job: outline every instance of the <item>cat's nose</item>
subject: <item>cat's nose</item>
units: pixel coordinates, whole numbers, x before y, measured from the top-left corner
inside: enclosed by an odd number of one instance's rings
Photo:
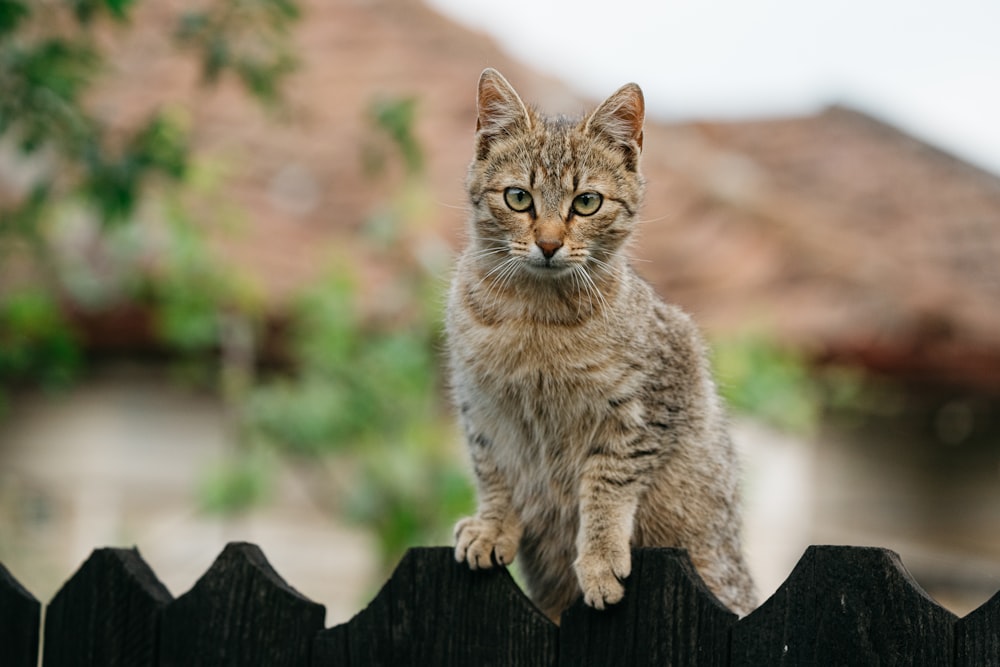
[[[551,259],[556,252],[562,247],[563,243],[559,240],[537,240],[536,244],[540,249],[546,259]]]

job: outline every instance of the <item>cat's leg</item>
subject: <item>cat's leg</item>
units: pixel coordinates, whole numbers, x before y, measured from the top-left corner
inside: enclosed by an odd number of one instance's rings
[[[514,511],[510,490],[490,451],[492,444],[484,435],[476,434],[469,437],[473,466],[478,484],[479,496],[476,516],[463,518],[455,526],[455,557],[458,562],[467,562],[471,569],[488,569],[495,563],[504,567],[513,562],[523,531],[521,523]]]
[[[619,602],[625,593],[622,582],[631,572],[631,545],[635,516],[640,496],[646,490],[651,469],[656,466],[662,455],[662,444],[650,437],[642,421],[643,411],[637,400],[611,404],[613,411],[597,435],[597,440],[583,466],[579,490],[580,523],[577,535],[577,556],[574,566],[585,603],[597,609]]]
[[[577,557],[573,565],[586,604],[597,609],[619,602],[625,593],[622,582],[631,572],[631,558],[630,547],[634,518],[640,492],[639,484],[634,478],[609,466],[608,461],[598,461],[592,456],[585,469],[580,488],[580,525],[577,537]]]
[[[576,538],[577,557],[573,565],[586,604],[597,609],[619,602],[626,593],[622,582],[632,571],[632,536],[639,499],[648,486],[652,470],[662,463],[664,443],[650,432],[645,422],[645,409],[640,398],[609,400],[609,410],[594,435],[593,443],[581,470],[579,491],[580,523]]]

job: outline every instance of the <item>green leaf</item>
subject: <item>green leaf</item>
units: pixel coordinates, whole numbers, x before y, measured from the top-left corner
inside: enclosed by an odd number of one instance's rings
[[[263,103],[274,104],[280,101],[280,87],[286,76],[296,68],[296,61],[292,54],[288,37],[288,28],[299,15],[297,5],[289,0],[219,0],[203,11],[189,12],[182,15],[174,31],[174,35],[179,44],[198,53],[201,60],[203,80],[211,83],[227,72],[237,76],[246,91]]]
[[[0,36],[14,32],[17,28],[23,19],[27,18],[30,14],[29,8],[25,3],[18,0],[0,0]]]
[[[85,25],[90,23],[100,14],[105,12],[113,19],[117,21],[123,21],[127,19],[129,10],[135,0],[65,0],[66,4],[71,7],[78,21]]]
[[[131,7],[134,3],[134,0],[104,0],[106,6],[110,14],[115,18],[123,20],[128,18],[128,13]]]
[[[220,466],[209,472],[201,484],[200,495],[202,509],[212,513],[230,514],[246,511],[264,500],[270,489],[272,478],[273,462],[260,451],[252,451],[247,453],[226,464]]]
[[[62,315],[58,305],[52,296],[40,289],[30,289],[7,295],[0,303],[0,385],[18,381],[36,381],[49,386],[64,386],[75,378],[82,364],[81,350],[75,336]]]
[[[372,103],[368,110],[369,118],[374,125],[388,136],[400,153],[409,174],[416,175],[422,171],[424,160],[423,152],[413,130],[416,115],[417,99],[412,97],[400,97],[398,98],[381,98]]]
[[[730,406],[737,410],[759,418],[776,426],[793,432],[806,433],[815,429],[823,405],[819,380],[811,374],[805,360],[792,350],[780,347],[763,334],[746,334],[714,342],[714,364],[721,392]]]
[[[184,177],[187,165],[189,143],[187,134],[178,117],[160,112],[155,114],[138,130],[130,143],[130,150],[135,157],[134,160],[148,169],[157,171],[178,180]]]

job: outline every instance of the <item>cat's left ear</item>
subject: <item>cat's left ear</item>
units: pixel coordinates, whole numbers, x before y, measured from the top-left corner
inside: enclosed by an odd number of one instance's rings
[[[644,115],[644,99],[640,87],[633,82],[623,86],[600,105],[585,122],[584,131],[589,134],[603,136],[625,151],[628,159],[627,165],[633,171],[637,169],[639,155],[642,151]]]

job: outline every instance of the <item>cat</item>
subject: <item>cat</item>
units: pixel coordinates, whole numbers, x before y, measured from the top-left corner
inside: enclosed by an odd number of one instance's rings
[[[741,550],[738,470],[722,404],[711,377],[705,345],[690,318],[676,307],[664,303],[632,269],[623,249],[636,225],[645,183],[638,169],[643,140],[644,99],[637,84],[624,85],[582,120],[546,117],[526,106],[501,73],[487,68],[479,80],[475,155],[466,178],[471,207],[467,246],[458,260],[448,297],[446,331],[451,388],[469,448],[478,488],[478,512],[456,524],[455,558],[475,570],[509,565],[517,555],[530,597],[553,621],[582,594],[585,604],[600,610],[621,600],[631,567],[631,546],[685,547],[701,577],[719,600],[741,616],[755,607],[753,584]]]

